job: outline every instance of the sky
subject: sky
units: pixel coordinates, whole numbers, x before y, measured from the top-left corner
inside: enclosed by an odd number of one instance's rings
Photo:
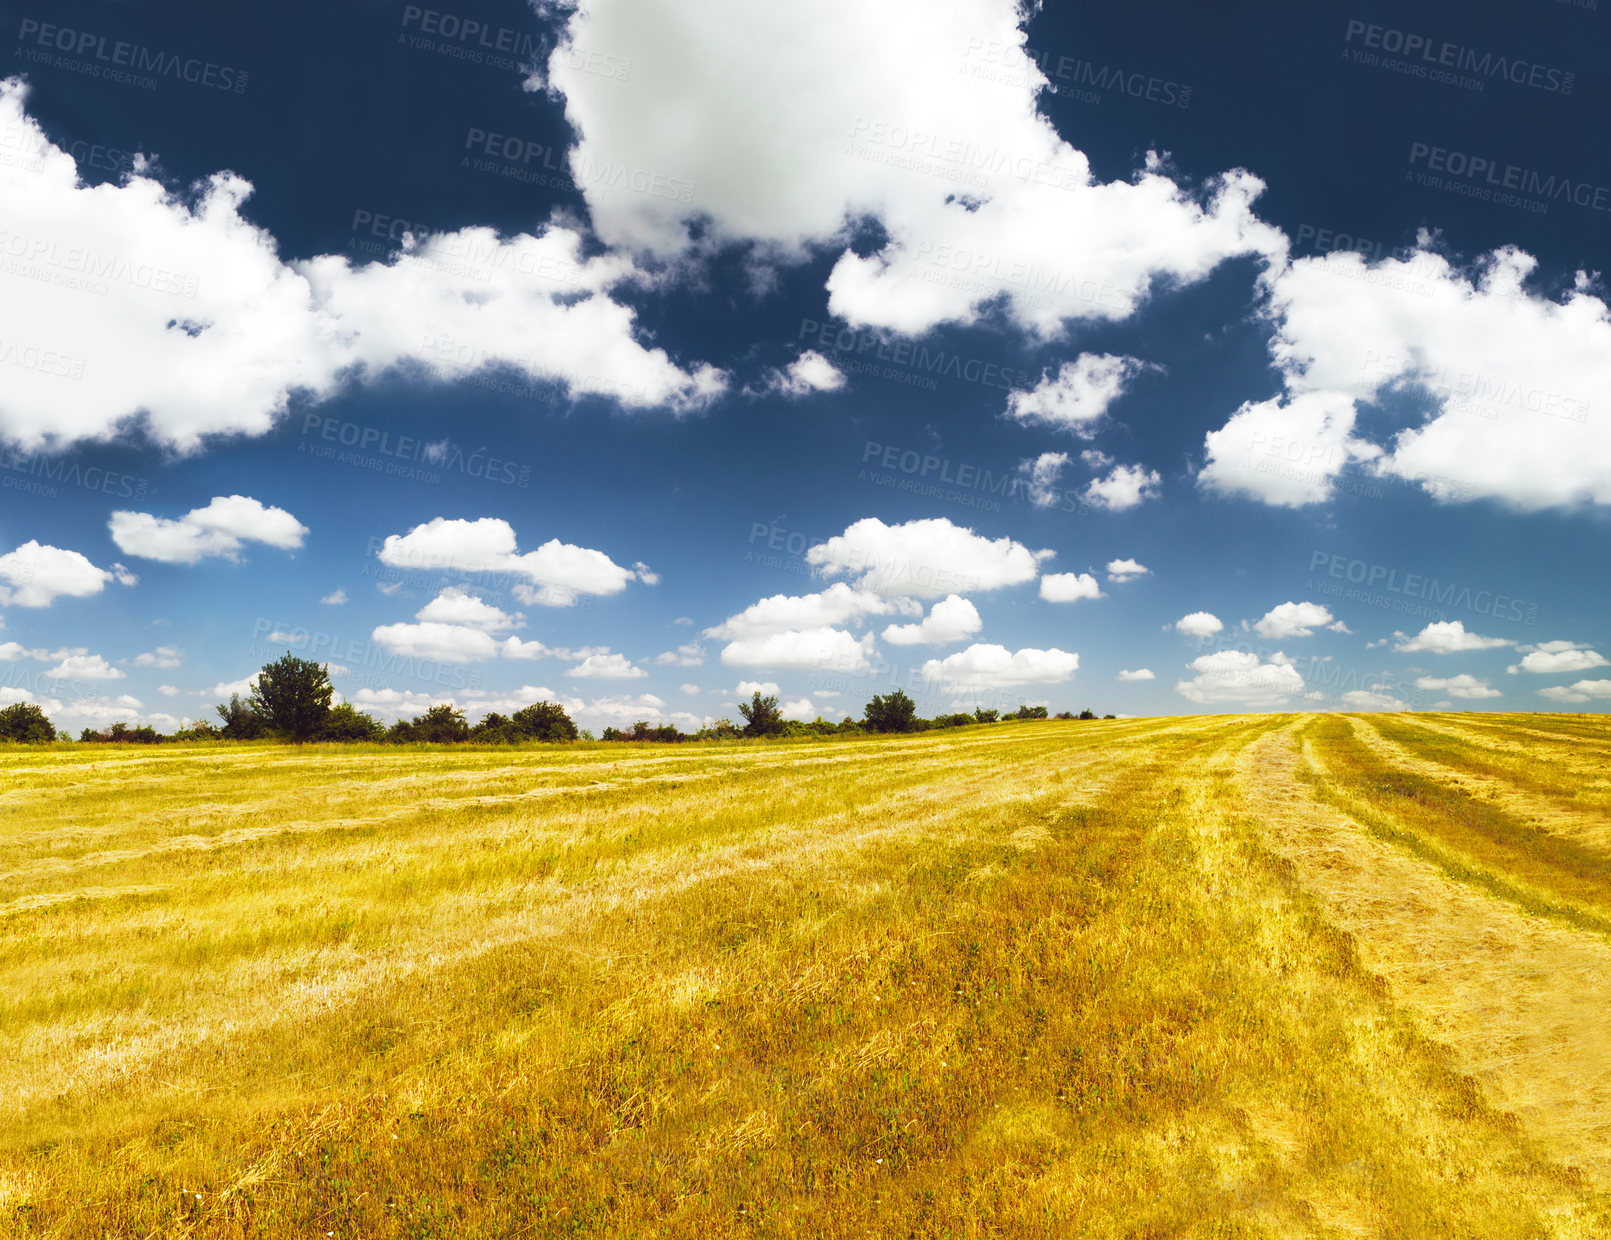
[[[1603,274],[1611,209],[1611,39],[1598,0],[1512,0],[1502,5],[1046,4],[975,0],[584,0],[296,3],[259,8],[25,1],[7,10],[0,56],[0,703],[36,702],[64,729],[197,720],[285,651],[328,664],[338,695],[390,722],[449,700],[471,717],[556,699],[585,727],[728,719],[757,687],[797,719],[858,717],[871,695],[905,690],[924,713],[1033,704],[1125,716],[1261,710],[1603,711],[1611,700],[1606,575],[1611,477],[1611,323]]]

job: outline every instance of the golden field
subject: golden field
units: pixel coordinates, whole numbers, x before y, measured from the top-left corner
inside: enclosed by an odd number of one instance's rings
[[[0,1234],[29,1236],[1196,1237],[1611,1237],[1611,727],[1595,716],[1258,716],[1005,724],[895,737],[757,744],[473,748],[210,745],[0,747]]]

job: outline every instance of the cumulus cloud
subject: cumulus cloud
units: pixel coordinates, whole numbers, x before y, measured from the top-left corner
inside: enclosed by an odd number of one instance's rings
[[[46,678],[77,681],[90,680],[112,680],[125,678],[126,673],[108,664],[102,655],[75,655],[65,658],[59,664],[41,673]]]
[[[1279,651],[1264,662],[1256,653],[1236,650],[1223,650],[1201,656],[1190,663],[1187,669],[1196,673],[1192,679],[1177,682],[1176,691],[1193,702],[1204,705],[1236,703],[1259,709],[1273,709],[1284,705],[1291,697],[1304,691],[1306,684],[1290,660]]]
[[[894,645],[914,645],[919,644],[942,645],[960,641],[978,632],[982,627],[982,621],[972,601],[953,594],[933,604],[929,614],[920,623],[888,626],[883,633],[884,639]]]
[[[767,390],[793,398],[800,398],[815,392],[837,391],[845,386],[846,378],[831,361],[815,350],[806,350],[785,369],[772,371],[768,377]]]
[[[319,602],[324,605],[330,605],[335,606],[342,605],[348,602],[348,597],[344,589],[339,588],[331,593],[320,598]]]
[[[1502,696],[1501,692],[1490,687],[1486,681],[1469,674],[1462,674],[1452,677],[1440,678],[1428,676],[1420,676],[1415,683],[1421,690],[1447,692],[1450,696],[1468,699],[1486,699]]]
[[[1095,181],[1085,156],[1060,138],[1035,105],[1044,77],[1022,48],[1024,8],[1010,0],[932,3],[900,0],[871,9],[852,0],[834,0],[805,9],[751,0],[710,8],[660,0],[589,0],[574,7],[559,48],[532,81],[560,96],[579,141],[571,153],[571,174],[584,193],[594,225],[607,243],[669,260],[735,243],[748,244],[757,267],[798,262],[828,246],[843,249],[828,280],[830,312],[848,321],[920,334],[944,322],[972,322],[991,304],[1041,337],[1058,336],[1067,320],[1124,318],[1156,288],[1199,281],[1229,256],[1280,252],[1285,240],[1251,213],[1262,183],[1239,169],[1216,179],[1201,196],[1174,183],[1154,156],[1130,178]],[[633,64],[629,80],[608,80],[587,71],[569,49],[607,50]],[[843,247],[848,222],[875,220],[886,240],[878,252],[861,256]],[[630,191],[632,170],[655,173],[679,192],[660,196]],[[991,46],[1015,56],[1010,82],[970,51]]]
[[[1548,641],[1529,648],[1523,648],[1526,652],[1520,663],[1508,667],[1507,672],[1514,674],[1521,673],[1550,674],[1574,672],[1607,666],[1607,660],[1598,652],[1585,645],[1568,641]]]
[[[1514,642],[1506,639],[1485,637],[1466,631],[1462,621],[1429,622],[1415,637],[1409,637],[1401,632],[1395,632],[1396,643],[1393,648],[1401,652],[1426,652],[1446,654],[1513,646]]]
[[[236,495],[214,497],[206,507],[193,509],[177,520],[126,510],[114,511],[108,524],[113,540],[125,553],[166,563],[190,565],[210,556],[236,560],[244,542],[258,542],[284,550],[300,548],[309,530],[282,508],[266,506],[254,498]]]
[[[490,634],[524,626],[524,617],[518,613],[512,615],[486,602],[478,596],[461,587],[447,587],[415,615],[422,621],[469,627]]]
[[[870,660],[875,651],[873,636],[870,632],[859,639],[844,630],[826,627],[767,633],[762,636],[741,638],[731,642],[722,650],[721,661],[726,666],[852,672],[867,671],[871,666]]]
[[[867,617],[894,614],[921,615],[921,604],[906,598],[888,598],[881,594],[839,582],[818,593],[800,596],[776,595],[762,599],[716,626],[705,630],[704,636],[724,640],[759,637],[794,630],[859,624]]]
[[[965,590],[990,590],[1034,580],[1041,561],[1055,554],[1049,550],[1033,551],[1007,537],[991,540],[942,518],[921,519],[890,526],[876,518],[864,518],[849,526],[844,533],[808,549],[805,559],[826,576],[852,576],[857,587],[880,595],[936,598]]]
[[[372,631],[372,639],[390,653],[412,658],[451,663],[466,663],[494,659],[500,650],[499,644],[488,632],[464,625],[435,622],[401,623],[379,626]]]
[[[633,679],[646,677],[648,673],[620,654],[607,652],[589,655],[576,665],[567,670],[567,675],[580,679]]]
[[[696,667],[703,665],[705,650],[697,643],[690,643],[679,646],[676,650],[663,652],[655,657],[654,663],[659,666]]]
[[[1122,670],[1117,674],[1117,679],[1122,682],[1150,681],[1155,679],[1155,675],[1148,667],[1132,670]]]
[[[1073,676],[1079,665],[1079,655],[1057,649],[1024,648],[1012,653],[998,644],[976,644],[943,659],[930,659],[922,665],[921,673],[924,679],[934,682],[950,690],[1008,687],[1028,684],[1065,682]]]
[[[1177,621],[1174,626],[1177,631],[1188,636],[1202,638],[1211,636],[1222,631],[1224,627],[1223,622],[1216,616],[1203,610],[1185,615]]]
[[[1106,569],[1109,580],[1121,584],[1137,577],[1150,574],[1150,569],[1140,564],[1135,559],[1114,559],[1107,564]]]
[[[155,650],[137,655],[132,661],[135,667],[174,668],[180,666],[183,660],[181,651],[171,646],[159,646]]]
[[[1569,686],[1551,686],[1538,691],[1540,696],[1562,703],[1582,703],[1597,699],[1611,699],[1611,679],[1602,679],[1596,680],[1582,679]]]
[[[1122,394],[1128,381],[1142,370],[1142,363],[1135,358],[1103,354],[1082,354],[1075,361],[1063,363],[1056,376],[1044,374],[1034,389],[1013,391],[1008,395],[1007,416],[1020,422],[1071,431],[1086,437],[1091,436],[1110,405]]]
[[[132,586],[138,580],[120,564],[113,564],[109,570],[99,568],[80,552],[41,544],[35,539],[0,557],[0,605],[35,608],[48,607],[57,597],[87,597],[100,593],[109,581]]]
[[[1039,594],[1041,599],[1051,602],[1067,602],[1105,597],[1096,578],[1090,573],[1044,574],[1040,580]]]
[[[1260,636],[1274,640],[1311,636],[1315,628],[1335,624],[1334,617],[1326,607],[1309,602],[1293,602],[1289,601],[1272,609],[1253,626]]]
[[[635,580],[653,585],[659,578],[642,563],[628,569],[613,562],[605,553],[552,539],[532,552],[517,554],[516,534],[507,521],[496,517],[468,520],[437,517],[402,534],[387,536],[378,556],[388,566],[425,570],[507,574],[523,579],[513,589],[522,603],[570,607],[583,595],[613,595]]]
[[[1037,507],[1050,507],[1057,504],[1060,494],[1055,485],[1070,458],[1067,453],[1046,452],[1020,463],[1017,470],[1026,494],[1032,504]]]
[[[1157,495],[1161,478],[1157,471],[1147,470],[1141,466],[1115,465],[1106,477],[1092,480],[1083,493],[1085,500],[1092,505],[1112,511],[1123,511],[1135,507]]]
[[[808,722],[816,718],[819,712],[808,697],[785,701],[779,708],[781,716],[785,719]]]
[[[507,239],[484,227],[409,239],[387,261],[357,265],[338,254],[285,263],[274,237],[241,216],[253,186],[233,173],[219,172],[178,193],[158,181],[142,158],[122,184],[84,185],[73,158],[48,140],[25,108],[27,85],[15,77],[0,83],[0,131],[11,133],[31,157],[0,163],[0,199],[7,203],[7,233],[24,239],[53,279],[0,274],[0,338],[37,340],[58,362],[11,376],[0,399],[0,434],[31,447],[107,438],[136,423],[159,442],[188,452],[209,436],[266,433],[296,394],[315,401],[330,397],[350,376],[371,377],[395,371],[441,381],[488,367],[508,368],[576,395],[600,395],[632,407],[696,408],[723,390],[725,376],[707,365],[688,371],[636,340],[633,312],[611,299],[610,290],[643,279],[631,261],[614,254],[583,258],[583,236],[558,224]],[[85,297],[72,282],[90,283],[101,295]]]
[[[1352,398],[1324,390],[1243,403],[1222,428],[1205,436],[1206,462],[1196,479],[1205,490],[1223,495],[1250,497],[1274,506],[1296,508],[1328,500],[1333,496],[1336,478],[1349,463],[1375,460],[1383,454],[1379,448],[1354,436],[1356,408]]]
[[[780,691],[777,682],[741,680],[736,687],[736,692],[740,698],[748,698],[758,692],[765,696],[776,696]]]

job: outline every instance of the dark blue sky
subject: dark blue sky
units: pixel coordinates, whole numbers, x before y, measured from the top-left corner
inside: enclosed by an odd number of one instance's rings
[[[33,589],[73,565],[18,551],[4,593],[0,694],[46,702],[64,722],[192,718],[286,645],[334,661],[343,694],[389,717],[450,696],[473,714],[542,687],[592,723],[730,715],[739,681],[774,685],[799,714],[837,716],[898,683],[931,710],[961,700],[1133,713],[1316,708],[1601,709],[1611,431],[1606,430],[1604,324],[1583,308],[1604,286],[1584,283],[1576,319],[1558,313],[1578,274],[1604,268],[1610,175],[1607,13],[1553,0],[1470,6],[1047,5],[1027,23],[1028,60],[1001,42],[1001,4],[950,5],[866,23],[820,9],[798,53],[771,17],[709,37],[695,6],[633,0],[538,16],[527,4],[454,2],[442,8],[371,2],[223,12],[196,3],[8,5],[0,75],[26,82],[5,132],[14,193],[0,208],[14,260],[59,223],[58,246],[115,235],[149,259],[204,213],[205,180],[228,169],[253,187],[237,208],[309,305],[280,318],[224,249],[171,251],[202,288],[141,340],[152,297],[77,291],[7,267],[0,335],[18,367],[1,385],[0,555],[31,543],[77,553],[108,575],[93,587]],[[1000,206],[1000,246],[1047,258],[1075,282],[1111,261],[1144,281],[1134,310],[1031,330],[1011,298],[930,304],[915,326],[874,292],[842,293],[844,254],[939,254],[961,209],[862,166],[936,155],[880,129],[890,98],[857,98],[858,69],[791,87],[808,52],[876,61],[867,82],[900,81],[919,125],[929,98],[1023,101],[1007,145],[1060,139],[1087,157],[1092,184],[1134,181],[1153,150],[1183,201],[1206,202],[1225,171],[1244,168],[1265,182],[1243,230],[1278,229],[1290,256],[1158,216],[1201,266],[1185,276],[1117,220],[990,183],[978,219]],[[638,275],[499,303],[477,320],[434,314],[443,260],[369,300],[308,263],[393,264],[402,237],[480,227],[508,239],[574,233],[578,259],[630,265]],[[950,544],[929,525],[886,544],[898,557],[965,555],[978,626],[912,645],[884,638],[943,597],[864,581],[846,555],[802,554],[869,517],[890,528],[939,518],[978,537]],[[550,540],[599,552],[628,579],[538,592],[549,578],[378,555],[385,540],[435,520],[508,522],[524,555]],[[664,351],[666,388],[622,401],[600,391],[643,379],[599,374],[548,316],[586,298],[633,313],[620,347]],[[782,217],[806,194],[834,203],[832,165],[762,216],[745,191],[824,156],[800,137],[835,107],[846,117],[844,209],[828,231]],[[1008,417],[1010,401],[1084,358],[1137,359],[1095,417]],[[821,625],[807,617],[701,635],[768,595],[811,596],[841,580],[883,604]],[[1040,552],[1039,574],[1091,574],[1103,597],[1052,602],[1026,573],[994,577],[1003,539]],[[1352,296],[1391,274],[1420,229],[1434,234],[1403,292],[1347,302],[1342,330],[1327,325],[1340,294],[1298,285],[1302,270]],[[584,123],[600,157],[655,165],[608,203],[572,156]],[[1512,245],[1537,261],[1510,303],[1480,296],[1483,255]],[[257,540],[251,512],[169,526],[229,495],[292,514]],[[74,156],[82,186],[39,187],[38,140]],[[170,198],[139,213],[124,199],[138,151]],[[447,588],[506,616],[418,617]],[[788,390],[783,371],[813,351],[843,378]],[[295,322],[333,342],[325,371],[299,362]],[[1302,402],[1332,394],[1352,421],[1305,424]],[[1415,458],[1399,436],[1440,418],[1450,432]],[[551,647],[530,662],[489,651],[486,635]],[[707,363],[724,374],[720,393],[672,392]],[[1273,366],[1270,341],[1286,332],[1310,363]],[[211,408],[199,438],[175,431],[190,400]],[[1042,454],[1056,454],[1038,505],[1024,481]],[[644,243],[651,226],[692,224],[692,241]],[[1239,446],[1229,469],[1204,440],[1224,427]],[[101,388],[109,371],[129,378],[126,410]],[[1127,467],[1150,483],[1086,492]],[[1375,368],[1383,385],[1362,391],[1334,378]],[[1268,419],[1227,425],[1246,404],[1269,405]],[[1176,621],[1202,611],[1223,623],[1217,634]],[[985,647],[1028,653],[1005,670]]]

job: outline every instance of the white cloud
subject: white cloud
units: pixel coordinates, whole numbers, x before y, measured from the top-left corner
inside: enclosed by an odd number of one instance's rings
[[[1417,687],[1424,690],[1445,692],[1454,697],[1469,699],[1486,699],[1502,696],[1501,692],[1488,686],[1487,682],[1470,674],[1461,674],[1456,676],[1444,678],[1421,676],[1415,682]]]
[[[1008,395],[1007,416],[1020,422],[1068,430],[1089,438],[1113,401],[1122,394],[1129,380],[1141,371],[1143,365],[1137,358],[1088,353],[1062,365],[1054,378],[1044,373],[1035,389],[1014,391]]]
[[[1079,666],[1078,654],[1055,649],[1024,648],[1012,653],[998,644],[975,644],[962,651],[942,659],[930,659],[921,668],[922,677],[952,690],[1017,686],[1038,683],[1058,683],[1070,680]]]
[[[637,695],[608,695],[594,699],[576,708],[573,715],[578,721],[590,726],[595,725],[629,726],[640,719],[654,723],[671,722],[678,718],[689,719],[694,717],[682,712],[672,715],[666,713],[666,702],[654,694],[645,693]]]
[[[1224,627],[1223,622],[1216,616],[1209,612],[1199,611],[1187,615],[1178,620],[1174,626],[1177,631],[1185,635],[1201,638],[1211,636],[1222,631]]]
[[[132,662],[137,667],[173,668],[181,666],[183,659],[181,650],[170,646],[159,646],[155,650],[137,655]]]
[[[679,686],[679,691],[689,696],[698,696],[702,691],[700,686],[690,683],[686,683]]]
[[[1341,694],[1341,700],[1344,705],[1354,710],[1404,711],[1409,709],[1408,704],[1382,690],[1352,690]]]
[[[654,663],[660,666],[697,667],[703,665],[705,652],[703,647],[696,643],[689,643],[679,646],[676,650],[663,652],[655,657]]]
[[[467,520],[438,517],[412,528],[407,534],[387,536],[378,555],[388,566],[426,570],[508,574],[526,579],[515,586],[513,591],[522,602],[552,606],[571,606],[583,595],[613,595],[635,579],[651,585],[659,578],[640,563],[629,569],[614,563],[605,553],[552,539],[531,552],[517,555],[515,532],[508,522],[496,517]]]
[[[1121,670],[1118,674],[1117,679],[1122,682],[1150,681],[1155,679],[1155,675],[1148,667],[1132,670]]]
[[[1253,626],[1260,636],[1274,640],[1311,636],[1314,628],[1333,625],[1334,617],[1327,607],[1309,602],[1293,602],[1289,601],[1272,609]]]
[[[0,606],[47,607],[58,597],[87,597],[100,593],[108,582],[115,581],[125,585],[134,585],[137,579],[118,563],[109,570],[100,569],[79,552],[41,544],[35,539],[0,557]]]
[[[164,684],[157,687],[158,693],[165,697],[174,697],[180,694],[180,690],[175,686]]]
[[[504,640],[500,648],[505,658],[519,660],[533,660],[547,657],[557,654],[555,650],[536,640],[526,641],[516,636],[510,636]]]
[[[1508,666],[1507,671],[1512,674],[1521,673],[1550,674],[1581,671],[1607,666],[1607,660],[1598,652],[1582,644],[1565,641],[1549,641],[1529,649],[1519,664]]]
[[[1445,654],[1513,646],[1513,642],[1505,639],[1484,637],[1466,631],[1462,621],[1429,622],[1414,638],[1399,632],[1394,634],[1399,640],[1393,648],[1401,652],[1428,652]]]
[[[846,385],[846,378],[831,361],[815,350],[806,350],[783,371],[771,371],[766,389],[796,399],[818,391],[837,391]]]
[[[330,397],[350,374],[372,377],[400,369],[413,376],[443,379],[496,365],[580,394],[601,394],[630,406],[697,407],[721,391],[725,378],[707,366],[689,373],[635,339],[634,313],[611,299],[609,289],[641,279],[632,262],[618,256],[583,257],[583,237],[561,225],[505,239],[485,227],[433,235],[387,261],[355,267],[341,254],[284,263],[274,237],[241,216],[252,185],[233,173],[219,172],[186,189],[170,193],[142,158],[122,184],[82,185],[74,158],[48,141],[25,109],[27,85],[15,77],[0,83],[0,126],[32,155],[0,164],[0,200],[7,204],[7,233],[25,244],[47,279],[19,271],[0,274],[0,338],[35,340],[55,361],[12,375],[0,399],[0,432],[30,447],[109,437],[135,422],[162,444],[191,451],[209,436],[266,433],[297,393],[315,401]],[[101,294],[86,297],[74,281]]]
[[[209,697],[224,699],[238,694],[243,697],[248,696],[257,680],[257,672],[235,681],[217,683],[209,690],[202,691],[198,696]]]
[[[748,698],[758,692],[765,696],[776,696],[780,691],[778,684],[770,681],[761,682],[757,681],[741,680],[736,687],[736,692],[740,698]]]
[[[339,588],[328,595],[319,598],[320,604],[336,606],[342,605],[348,602],[348,597],[344,589]]]
[[[818,593],[800,596],[776,595],[762,599],[718,625],[706,630],[704,636],[726,640],[758,637],[795,630],[860,624],[867,617],[893,614],[922,615],[921,605],[910,599],[891,598],[839,582]]]
[[[722,650],[721,661],[726,666],[853,672],[865,671],[871,667],[870,658],[875,652],[873,635],[869,633],[858,639],[847,631],[825,627],[774,633],[732,641]]]
[[[1040,507],[1051,507],[1059,501],[1060,494],[1055,485],[1070,458],[1067,453],[1045,452],[1036,457],[1021,462],[1016,472],[1023,480],[1024,490],[1033,506]]]
[[[1197,704],[1239,703],[1255,708],[1278,708],[1305,689],[1305,682],[1287,658],[1278,652],[1265,662],[1255,653],[1236,650],[1223,650],[1201,656],[1190,663],[1187,668],[1197,674],[1192,679],[1177,682],[1176,691]]]
[[[870,8],[854,0],[830,0],[806,9],[755,0],[705,7],[664,0],[588,0],[575,6],[561,44],[533,82],[561,95],[580,143],[571,151],[571,172],[606,243],[667,259],[747,241],[757,268],[799,261],[827,246],[843,247],[847,222],[874,218],[888,241],[876,255],[841,254],[828,281],[830,312],[849,321],[919,334],[944,322],[971,322],[991,303],[1040,336],[1058,336],[1065,320],[1125,318],[1157,287],[1192,283],[1231,255],[1279,251],[1285,242],[1250,212],[1262,183],[1240,171],[1215,180],[1202,201],[1173,183],[1156,157],[1131,178],[1095,183],[1085,156],[1062,140],[1035,106],[1043,75],[1019,49],[1025,11],[1012,0],[893,1]],[[607,52],[631,64],[630,78],[612,81],[590,72],[570,48]],[[1005,51],[1014,60],[1006,76],[982,54],[987,47]],[[632,192],[633,179],[653,176],[665,194]]]
[[[1083,493],[1085,499],[1095,506],[1114,511],[1123,511],[1135,507],[1157,495],[1161,478],[1157,471],[1147,470],[1139,466],[1115,465],[1107,477],[1092,480]]]
[[[819,712],[809,698],[802,698],[784,702],[779,708],[781,716],[785,719],[807,722],[814,720]]]
[[[252,498],[235,494],[214,497],[206,507],[193,509],[177,520],[131,511],[113,511],[109,524],[112,539],[125,553],[166,563],[190,565],[210,556],[236,560],[244,542],[252,541],[287,550],[301,548],[308,529],[284,509],[266,506]]]
[[[466,663],[494,659],[500,650],[499,644],[487,631],[463,625],[437,622],[423,622],[414,624],[401,623],[379,626],[372,631],[372,639],[388,652],[406,657],[449,663]]]
[[[566,675],[580,679],[627,679],[644,678],[649,674],[619,653],[600,653],[589,655],[576,665],[568,669]]]
[[[64,659],[57,665],[41,673],[45,678],[68,680],[112,680],[125,678],[126,673],[108,664],[102,655],[75,655]]]
[[[1140,564],[1136,560],[1127,558],[1111,560],[1107,565],[1105,569],[1110,580],[1120,584],[1137,577],[1150,574],[1150,569]]]
[[[883,639],[895,645],[914,645],[919,644],[942,645],[960,641],[980,631],[983,623],[973,602],[953,594],[933,604],[929,614],[920,623],[888,626],[883,633]]]
[[[1040,580],[1039,596],[1043,600],[1051,602],[1067,602],[1105,597],[1096,578],[1090,573],[1044,574]]]
[[[876,518],[864,518],[849,526],[844,533],[808,549],[805,559],[827,576],[852,575],[858,588],[882,595],[938,598],[954,592],[995,589],[1035,579],[1039,563],[1053,554],[1049,551],[1032,551],[1007,537],[991,540],[941,518],[922,519],[891,526]]]
[[[461,587],[447,587],[415,615],[418,620],[473,628],[489,634],[523,626],[524,616],[517,614],[511,615],[492,605]]]
[[[1569,686],[1552,686],[1538,690],[1539,695],[1561,703],[1582,703],[1595,699],[1611,699],[1611,679],[1590,680],[1582,679]]]
[[[401,718],[413,718],[445,699],[422,692],[404,691],[388,688],[379,689],[363,688],[353,695],[351,702],[359,710],[373,714],[382,719],[394,721]]]
[[[1381,450],[1354,436],[1356,412],[1354,400],[1334,392],[1306,392],[1244,403],[1221,429],[1206,435],[1207,462],[1196,479],[1208,491],[1230,496],[1247,496],[1275,506],[1295,508],[1331,499],[1337,475],[1351,462],[1380,458]]]
[[[1270,350],[1294,400],[1306,393],[1321,394],[1340,411],[1350,402],[1408,395],[1416,404],[1376,465],[1380,473],[1415,481],[1439,499],[1494,498],[1523,509],[1611,502],[1611,426],[1589,410],[1611,384],[1611,315],[1589,276],[1580,273],[1574,287],[1558,297],[1526,288],[1537,260],[1513,247],[1501,248],[1461,270],[1438,252],[1425,232],[1412,253],[1371,263],[1353,252],[1297,260],[1271,280],[1268,313],[1278,328]]]

